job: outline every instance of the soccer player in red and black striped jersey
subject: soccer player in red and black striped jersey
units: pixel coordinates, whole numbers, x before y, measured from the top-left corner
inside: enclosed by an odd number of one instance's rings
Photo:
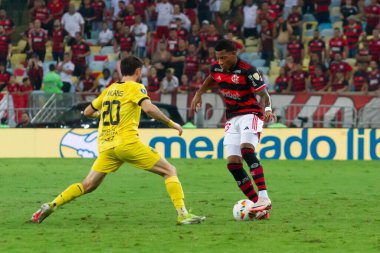
[[[263,168],[254,151],[258,144],[263,126],[264,122],[272,120],[276,120],[276,116],[272,113],[270,96],[267,91],[266,85],[261,75],[256,68],[251,66],[238,58],[234,42],[224,39],[217,42],[215,49],[217,62],[211,66],[211,72],[204,82],[202,86],[196,93],[191,104],[191,109],[195,111],[202,105],[202,101],[201,96],[216,83],[223,96],[226,107],[226,119],[224,145],[225,145],[227,154],[227,166],[241,190],[249,199],[255,203],[251,211],[255,214],[256,219],[267,218],[271,207],[271,202],[267,193],[264,175]],[[251,179],[243,168],[243,158],[249,167],[253,179],[259,190],[258,195],[253,186]],[[264,111],[256,98],[257,93],[260,97],[265,108]]]

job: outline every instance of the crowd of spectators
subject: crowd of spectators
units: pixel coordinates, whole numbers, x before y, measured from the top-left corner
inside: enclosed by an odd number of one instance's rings
[[[4,10],[0,10],[0,86],[11,92],[22,91],[25,79],[33,89],[48,92],[99,92],[120,78],[115,68],[117,60],[126,55],[133,54],[143,59],[144,63],[142,82],[151,93],[166,93],[194,91],[201,86],[210,65],[215,61],[214,46],[219,39],[226,38],[233,40],[242,59],[262,69],[267,78],[273,82],[272,89],[277,92],[329,91],[340,92],[348,91],[362,92],[377,91],[380,87],[379,65],[380,61],[380,5],[377,0],[259,0],[231,1],[231,6],[226,13],[221,13],[222,1],[214,0],[163,0],[159,1],[145,0],[84,0],[80,1],[58,0],[28,0],[30,23],[23,35],[24,45],[19,54],[26,54],[26,59],[23,65],[13,59],[10,36],[14,31],[13,23]],[[52,88],[52,76],[57,80]],[[7,72],[11,68],[13,73]]]

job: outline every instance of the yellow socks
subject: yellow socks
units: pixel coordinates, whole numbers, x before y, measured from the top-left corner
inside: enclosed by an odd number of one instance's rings
[[[84,194],[84,189],[82,183],[77,183],[71,185],[54,199],[52,203],[53,203],[55,208],[56,208]]]
[[[166,188],[169,195],[173,203],[173,204],[177,211],[179,216],[184,216],[188,214],[184,202],[184,195],[182,187],[180,182],[177,176],[168,177],[165,181]]]

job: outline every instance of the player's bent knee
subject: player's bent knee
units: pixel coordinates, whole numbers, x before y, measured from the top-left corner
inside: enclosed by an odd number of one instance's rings
[[[98,183],[90,181],[86,181],[82,183],[83,185],[84,191],[85,193],[89,193],[95,190],[96,190],[99,185]]]
[[[165,176],[176,176],[177,172],[176,174],[176,168],[172,165],[170,165],[165,168],[165,172],[163,172],[167,175]]]

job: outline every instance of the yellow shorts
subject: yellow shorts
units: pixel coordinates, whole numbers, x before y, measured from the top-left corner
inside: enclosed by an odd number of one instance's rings
[[[117,146],[111,149],[106,150],[100,153],[98,157],[92,166],[92,170],[104,173],[114,172],[125,162],[126,162],[136,167],[148,170],[152,168],[159,160],[161,156],[157,151],[138,140],[134,143],[130,143]]]

